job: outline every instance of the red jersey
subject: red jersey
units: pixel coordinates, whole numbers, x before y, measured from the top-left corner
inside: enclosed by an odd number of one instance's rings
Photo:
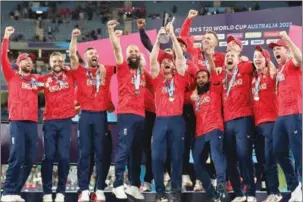
[[[145,110],[150,112],[155,113],[155,107],[154,96],[149,90],[145,90]]]
[[[174,74],[174,78],[169,82],[166,82],[162,73],[160,72],[158,76],[157,77],[153,79],[153,85],[155,93],[155,97],[156,113],[157,117],[162,116],[166,117],[171,116],[173,116],[182,115],[183,111],[183,107],[185,94],[186,81],[183,76],[182,76],[177,73]],[[168,88],[172,81],[173,83],[174,88],[173,95],[173,100],[170,101],[169,97]]]
[[[187,49],[188,53],[192,55],[192,62],[197,65],[199,69],[207,68],[207,61],[205,65],[205,61],[203,57],[203,50],[202,52],[201,48],[195,48],[194,46],[194,42],[195,40],[193,36],[190,36],[190,30],[192,22],[192,19],[188,18],[186,18],[181,28],[180,35],[181,36],[186,40],[187,44]],[[216,67],[222,67],[224,66],[225,54],[221,52],[216,52],[218,53],[214,53],[213,58],[214,56],[214,62]]]
[[[4,77],[7,82],[8,88],[8,99],[9,121],[31,121],[38,122],[38,93],[40,89],[40,83],[36,81],[40,78],[38,75],[31,74],[27,76],[22,76],[15,72],[13,70],[11,66],[7,55],[8,47],[8,39],[3,39],[1,51],[1,56],[2,70]]]
[[[301,84],[302,80],[302,71],[301,66],[296,67],[292,60],[288,60],[284,65],[280,65],[278,70],[277,79],[279,82],[277,83],[278,103],[278,116],[283,116],[297,114],[301,114],[302,112],[302,88]]]
[[[97,70],[97,68],[92,68],[88,69],[79,64],[78,69],[73,72],[77,83],[78,91],[78,101],[82,110],[93,111],[97,112],[100,111],[107,111],[110,98],[109,87],[110,89],[110,82],[111,78],[114,73],[114,66],[105,65],[106,72],[105,75],[100,75]]]
[[[205,93],[201,95],[199,95],[199,100],[196,101],[192,101],[192,103],[194,108],[196,119],[196,136],[199,136],[204,135],[216,129],[222,130],[223,131],[224,129],[222,113],[222,105],[221,100],[222,86],[217,82],[220,82],[219,78],[216,73],[212,73],[211,78],[211,85],[209,90]]]
[[[252,83],[253,108],[255,123],[256,126],[262,123],[269,122],[273,122],[276,120],[278,107],[277,103],[277,99],[275,91],[275,79],[272,79],[269,73],[267,74],[261,74],[256,77],[253,78]],[[255,88],[257,84],[258,90],[259,88],[258,95],[259,96],[255,96]],[[255,99],[255,97],[259,98],[259,100]]]
[[[232,74],[224,73],[227,78],[223,80],[223,94],[222,96],[223,100],[224,122],[229,121],[237,118],[244,117],[252,115],[251,96],[251,86],[253,71],[253,66],[251,62],[240,62],[238,65],[238,70],[235,78],[233,82],[232,81]],[[229,84],[232,84],[228,97],[227,94]]]
[[[73,75],[71,71],[67,71],[67,72],[60,75],[56,76],[52,73],[47,74],[42,77],[38,80],[44,83],[45,105],[44,118],[42,119],[47,120],[62,119],[71,118],[75,116],[74,97],[74,80]]]
[[[124,61],[121,65],[117,65],[117,70],[118,92],[118,106],[117,113],[120,114],[125,114],[127,113],[139,115],[145,117],[145,99],[144,101],[146,87],[150,88],[151,82],[151,78],[148,72],[146,70],[145,72],[140,74],[139,92],[135,93],[135,80],[137,72],[137,70],[132,70],[128,65],[126,61]]]

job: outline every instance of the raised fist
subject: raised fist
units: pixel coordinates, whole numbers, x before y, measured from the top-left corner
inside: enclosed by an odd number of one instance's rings
[[[5,33],[5,37],[8,37],[6,38],[10,37],[10,35],[14,33],[15,30],[14,29],[12,26],[8,26],[7,28],[6,26]]]
[[[118,38],[120,38],[122,36],[123,32],[122,30],[115,30],[115,33]]]
[[[193,18],[197,16],[198,15],[198,11],[196,10],[191,9],[188,14],[188,18]]]
[[[108,29],[114,30],[117,25],[119,25],[119,23],[115,20],[111,20],[109,21],[108,21],[107,25]]]
[[[172,24],[173,23],[168,23],[166,27],[165,28],[166,32],[170,35],[172,35],[174,32],[174,28]]]
[[[289,40],[289,37],[286,31],[281,31],[279,34],[281,39],[284,40]]]
[[[145,27],[146,23],[145,19],[138,19],[137,21],[137,25],[138,29],[143,29]]]
[[[78,29],[74,29],[72,32],[72,36],[75,37],[77,37],[81,35],[81,31]]]

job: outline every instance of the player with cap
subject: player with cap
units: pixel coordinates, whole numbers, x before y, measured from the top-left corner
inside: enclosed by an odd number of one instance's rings
[[[274,155],[273,146],[273,132],[274,124],[276,120],[277,116],[277,111],[278,107],[277,98],[275,92],[275,77],[276,69],[274,65],[270,60],[270,53],[265,49],[260,46],[256,46],[254,53],[253,62],[256,69],[252,82],[252,89],[253,107],[254,117],[256,129],[256,139],[261,139],[258,137],[263,136],[264,140],[264,144],[259,143],[255,145],[256,153],[259,152],[261,157],[265,159],[265,164],[266,184],[268,196],[263,202],[279,202],[282,198],[278,188],[279,186],[278,175],[278,171],[276,159]]]
[[[156,116],[152,140],[152,165],[157,194],[156,198],[156,202],[169,201],[165,193],[165,187],[163,182],[164,166],[167,156],[167,149],[169,149],[172,165],[171,181],[172,186],[171,190],[172,194],[170,201],[178,202],[181,200],[180,196],[182,180],[182,158],[184,150],[184,143],[185,123],[182,114],[182,109],[184,101],[184,94],[186,85],[186,81],[184,77],[186,64],[185,59],[182,53],[182,49],[174,33],[174,29],[171,23],[169,23],[166,28],[161,28],[150,56],[151,72],[155,94]],[[167,32],[173,42],[174,50],[176,57],[175,61],[172,55],[166,53],[162,55],[159,61],[157,60],[160,46],[159,37],[161,34]]]
[[[10,155],[8,161],[8,168],[6,172],[6,178],[3,189],[3,193],[1,199],[2,202],[24,202],[25,200],[20,197],[21,191],[31,171],[34,160],[35,161],[38,133],[38,92],[43,85],[44,84],[37,81],[38,75],[31,74],[33,67],[34,56],[26,53],[20,53],[15,64],[18,66],[18,72],[14,72],[10,64],[8,57],[9,38],[14,32],[14,27],[6,27],[1,49],[1,64],[4,77],[8,85],[8,91],[9,95],[8,99],[9,119],[10,149]]]
[[[51,72],[40,77],[39,80],[44,83],[45,109],[43,117],[44,145],[44,155],[42,161],[42,166],[41,170],[44,196],[43,197],[43,202],[52,202],[52,178],[53,164],[55,160],[56,154],[58,154],[58,184],[55,202],[64,202],[65,187],[67,178],[69,171],[69,162],[70,140],[72,133],[72,122],[71,118],[75,116],[74,101],[74,78],[72,72],[64,67],[65,56],[59,52],[53,52],[50,56],[49,63],[51,68]]]
[[[118,199],[126,199],[127,197],[126,193],[137,199],[144,199],[144,196],[141,194],[139,189],[140,185],[140,172],[141,158],[145,116],[145,108],[144,104],[145,100],[145,92],[147,88],[152,91],[150,74],[145,69],[145,60],[137,45],[129,45],[126,50],[126,59],[124,59],[120,42],[120,39],[116,36],[114,31],[116,26],[119,24],[116,20],[112,20],[107,23],[108,33],[113,48],[117,65],[118,96],[119,96],[117,112],[118,116],[119,140],[115,160],[115,173],[116,179],[115,179],[113,192]],[[125,167],[128,157],[129,159],[129,173],[131,186],[124,190],[123,182]]]
[[[232,202],[241,202],[243,201],[252,202],[256,201],[255,195],[256,187],[254,180],[254,175],[252,157],[252,149],[253,123],[252,111],[250,97],[251,85],[254,69],[252,62],[240,62],[239,51],[231,50],[225,54],[225,67],[226,71],[224,73],[222,98],[223,98],[224,129],[225,137],[224,135],[227,158],[227,168],[231,183],[236,197]],[[241,188],[240,175],[237,167],[238,163],[239,162],[240,171],[247,186],[247,191],[246,193],[247,197],[245,197]]]
[[[79,63],[79,59],[77,56],[77,39],[80,34],[79,29],[73,29],[69,51],[72,70],[77,83],[78,93],[78,100],[81,110],[79,121],[78,150],[79,148],[78,173],[78,180],[81,193],[78,198],[78,202],[85,202],[90,200],[89,183],[89,175],[91,144],[94,144],[95,158],[95,163],[98,179],[96,192],[91,196],[96,196],[93,200],[100,201],[105,201],[104,189],[105,187],[105,179],[106,179],[104,170],[105,166],[104,157],[105,156],[103,147],[99,145],[103,145],[107,131],[107,111],[109,104],[110,96],[109,89],[111,77],[114,73],[114,66],[108,65],[103,65],[99,63],[99,55],[96,49],[92,47],[88,47],[84,52],[84,60],[87,65],[83,66]]]
[[[200,70],[197,74],[196,83],[196,89],[189,94],[191,102],[194,106],[196,118],[196,136],[193,151],[193,155],[197,179],[201,181],[206,192],[209,197],[218,202],[225,197],[226,181],[226,159],[223,153],[223,134],[224,128],[223,124],[221,96],[222,90],[221,79],[217,74],[213,56],[213,49],[210,48],[204,51],[206,57],[209,62],[211,72],[205,69]],[[209,142],[211,149],[211,157],[214,163],[217,179],[217,191],[213,186],[209,175],[206,169],[206,159],[201,158],[207,144]]]
[[[290,38],[285,31],[280,33],[281,39],[274,43],[270,43],[269,46],[273,50],[273,54],[279,66],[276,77],[275,88],[278,100],[278,116],[274,128],[273,144],[274,150],[277,160],[285,174],[286,180],[291,183],[288,183],[288,189],[292,192],[289,202],[302,201],[302,191],[301,182],[298,181],[297,172],[302,180],[302,89],[301,85],[302,79],[302,53]],[[289,147],[291,150],[295,160],[296,168],[294,169],[289,156]]]

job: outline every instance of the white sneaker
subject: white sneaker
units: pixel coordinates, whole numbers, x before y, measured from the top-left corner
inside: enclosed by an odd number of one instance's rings
[[[142,192],[151,192],[152,187],[151,183],[145,182],[144,182],[142,190]]]
[[[52,195],[53,194],[47,194],[43,196],[43,202],[53,202]]]
[[[302,202],[302,196],[301,183],[299,183],[299,184],[296,188],[291,194],[291,197],[288,202]]]
[[[248,196],[247,198],[247,202],[257,202],[257,201],[256,197],[252,196]]]
[[[244,196],[240,197],[237,197],[232,200],[232,202],[245,202],[246,201],[246,197]]]
[[[25,200],[19,195],[14,195],[15,199],[13,199],[17,202],[25,202]]]
[[[55,202],[64,202],[65,198],[65,196],[61,193],[57,193],[56,195]]]
[[[204,189],[200,180],[196,180],[194,188],[194,191],[204,191]]]
[[[192,181],[191,180],[189,175],[182,175],[182,186],[187,187],[192,187],[193,185]]]
[[[129,196],[130,195],[139,200],[144,200],[144,194],[143,196],[138,187],[134,186],[130,186],[126,189],[125,194],[126,192]]]
[[[89,190],[85,190],[81,192],[78,198],[78,202],[89,202],[90,200],[90,194]]]
[[[271,194],[267,196],[267,198],[262,202],[277,202],[281,201],[283,197],[282,196],[281,194]]]
[[[103,201],[101,202],[106,201],[106,198],[103,190],[98,190],[96,191],[94,196],[96,197],[92,199],[94,200],[92,201]]]
[[[1,202],[15,202],[15,196],[13,195],[2,195],[1,198]]]
[[[117,199],[127,199],[127,195],[125,194],[125,190],[123,185],[120,186],[115,188],[114,187],[112,191],[114,195],[115,195]]]
[[[169,182],[170,180],[170,177],[168,173],[165,173],[164,176],[164,184],[166,187]]]
[[[214,185],[212,186],[216,188],[217,184],[217,180],[215,179],[211,179],[211,184]]]

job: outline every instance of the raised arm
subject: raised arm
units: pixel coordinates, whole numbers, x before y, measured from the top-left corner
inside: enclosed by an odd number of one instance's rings
[[[159,37],[161,33],[166,33],[165,29],[163,27],[159,30],[157,38],[150,55],[150,62],[151,72],[151,76],[152,78],[156,78],[158,75],[160,71],[160,69],[158,61],[158,57],[160,48],[160,44]]]
[[[78,68],[79,64],[79,59],[77,55],[77,40],[81,33],[79,29],[74,29],[72,32],[71,40],[69,48],[69,55],[70,59],[71,67],[72,70],[76,70]]]
[[[112,20],[108,22],[107,25],[109,36],[110,41],[112,46],[114,50],[114,53],[116,61],[117,64],[120,65],[122,64],[124,60],[122,52],[122,48],[120,43],[120,39],[116,36],[115,31],[115,27],[119,24],[116,20]]]
[[[296,65],[294,66],[300,66],[301,68],[302,58],[302,54],[300,50],[293,42],[285,31],[281,31],[283,32],[280,32],[280,35],[281,39],[282,39],[287,42],[289,48],[292,53],[293,57],[293,59],[292,59],[294,64]]]
[[[172,23],[169,23],[166,28],[166,30],[170,37],[172,41],[174,49],[176,56],[176,69],[179,74],[183,76],[184,76],[186,67],[186,61],[184,56],[183,53],[182,49],[175,35],[173,25],[172,27]]]
[[[137,22],[137,26],[139,30],[141,43],[143,44],[146,49],[150,52],[152,51],[153,47],[153,45],[144,28],[146,24],[145,19],[138,19]]]
[[[1,53],[1,61],[2,71],[4,76],[6,80],[7,81],[8,81],[13,77],[15,73],[12,68],[10,64],[10,62],[8,58],[8,45],[10,36],[14,33],[14,28],[12,27],[6,27],[4,37],[2,42]]]
[[[214,50],[210,48],[204,50],[205,56],[207,59],[209,64],[210,70],[210,72],[216,72],[217,70],[214,60],[213,56]]]
[[[192,23],[192,19],[198,15],[198,11],[191,9],[193,10],[190,10],[187,17],[182,25],[180,32],[180,34],[178,35],[185,37],[189,36],[190,34],[190,28]]]

